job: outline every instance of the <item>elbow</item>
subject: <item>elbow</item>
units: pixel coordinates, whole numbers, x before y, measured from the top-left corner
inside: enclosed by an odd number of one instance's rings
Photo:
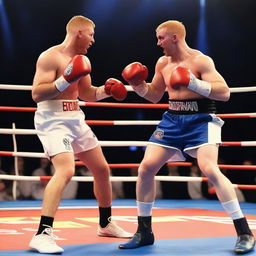
[[[213,96],[215,97],[212,97],[212,99],[220,101],[227,102],[230,98],[230,94],[231,96],[229,88],[228,88],[224,90],[215,95],[216,96],[212,95]]]
[[[40,100],[40,98],[38,94],[32,91],[32,98],[35,103],[38,103]]]
[[[230,97],[230,94],[229,96],[224,98],[223,101],[225,102],[229,101]]]
[[[162,96],[162,94],[160,97],[156,95],[152,96],[154,97],[148,98],[149,101],[155,104],[159,102],[161,100]]]
[[[230,91],[228,88],[223,95],[223,101],[225,102],[229,100],[231,95]]]
[[[150,101],[155,104],[159,102],[159,99],[155,99],[153,100]]]

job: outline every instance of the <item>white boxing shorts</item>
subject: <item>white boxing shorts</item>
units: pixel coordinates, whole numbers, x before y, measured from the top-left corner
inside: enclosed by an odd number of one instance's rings
[[[57,154],[65,152],[71,152],[75,154],[92,149],[99,145],[99,141],[92,131],[90,127],[85,123],[85,116],[83,112],[80,108],[77,100],[47,100],[37,104],[37,110],[35,113],[34,123],[37,131],[37,134],[43,146],[44,151],[48,158]]]

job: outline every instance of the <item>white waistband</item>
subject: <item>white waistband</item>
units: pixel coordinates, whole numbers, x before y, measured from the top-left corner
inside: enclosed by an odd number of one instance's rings
[[[42,111],[60,112],[73,111],[80,111],[79,103],[78,100],[46,100],[48,101],[44,101],[37,103],[37,110]]]

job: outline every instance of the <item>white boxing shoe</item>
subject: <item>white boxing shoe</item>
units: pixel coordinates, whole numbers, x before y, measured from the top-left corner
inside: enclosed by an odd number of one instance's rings
[[[52,227],[48,226],[42,233],[38,235],[34,235],[32,239],[29,244],[29,247],[33,250],[37,251],[40,253],[60,253],[64,252],[64,249],[58,246],[55,241],[56,237],[53,234]]]
[[[133,234],[128,232],[124,230],[115,223],[116,222],[111,221],[107,226],[103,228],[99,226],[98,225],[97,234],[98,236],[107,237],[127,238],[131,238],[133,235]]]

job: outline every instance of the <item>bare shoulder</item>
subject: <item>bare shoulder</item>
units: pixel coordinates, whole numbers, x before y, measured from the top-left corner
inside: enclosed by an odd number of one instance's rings
[[[159,65],[163,64],[164,65],[168,63],[170,57],[164,56],[162,56],[158,59],[157,64],[161,64]]]
[[[85,61],[90,62],[89,58],[85,55],[83,55]]]
[[[59,53],[58,46],[54,46],[50,48],[49,48],[41,53],[39,56],[38,60],[45,59],[49,59],[54,58],[59,55]]]
[[[214,62],[212,58],[204,54],[199,51],[196,51],[193,57],[193,60],[194,64],[201,65],[214,65]]]
[[[88,57],[84,55],[83,56],[84,62],[88,63],[86,64],[89,65],[91,68],[91,63]]]
[[[170,61],[170,57],[164,56],[163,56],[159,58],[156,64],[156,69],[163,69]]]
[[[37,65],[41,66],[45,66],[45,65],[49,66],[53,65],[57,65],[59,59],[61,59],[61,55],[57,45],[52,47],[42,52],[39,56],[37,61]]]

